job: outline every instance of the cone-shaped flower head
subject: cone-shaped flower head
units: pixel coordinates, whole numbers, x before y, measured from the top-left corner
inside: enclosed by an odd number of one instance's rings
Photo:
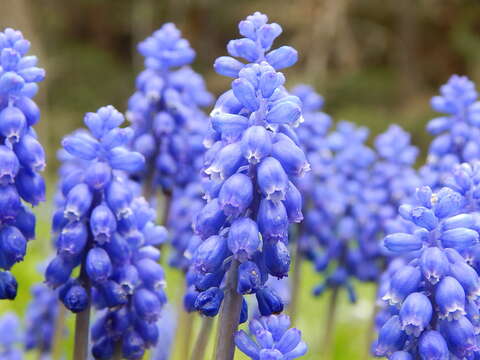
[[[211,114],[211,129],[205,143],[210,146],[204,157],[205,195],[208,201],[195,220],[193,229],[203,242],[195,249],[188,278],[192,286],[186,297],[186,306],[211,316],[217,313],[223,299],[222,280],[233,258],[240,263],[236,290],[243,294],[255,293],[263,316],[282,310],[283,305],[279,296],[265,285],[269,275],[280,278],[287,276],[290,263],[290,255],[287,247],[289,223],[301,221],[301,196],[292,181],[310,170],[310,166],[292,128],[302,122],[301,103],[298,97],[289,94],[283,86],[286,77],[277,70],[293,65],[297,59],[297,53],[293,48],[285,46],[272,50],[273,41],[281,32],[281,27],[276,23],[269,24],[266,15],[255,13],[239,23],[239,31],[245,37],[228,42],[227,50],[230,56],[217,58],[214,67],[218,73],[234,78],[230,89],[219,97]]]
[[[155,344],[156,340],[149,331],[150,325],[154,327],[166,298],[164,291],[165,281],[162,268],[157,262],[160,255],[155,246],[166,240],[166,230],[154,224],[155,212],[139,194],[138,187],[127,178],[129,174],[142,170],[145,161],[140,153],[132,151],[127,147],[134,133],[130,128],[119,128],[124,120],[123,116],[110,105],[85,116],[85,124],[89,130],[78,131],[62,140],[63,148],[69,155],[61,169],[63,175],[57,200],[57,209],[53,221],[57,254],[46,269],[46,283],[57,289],[60,299],[67,308],[75,313],[83,311],[92,301],[97,308],[104,309],[104,314],[92,331],[93,346],[92,351],[94,357],[104,359],[113,356],[109,351],[116,343],[120,344],[125,358],[133,358]],[[72,270],[81,265],[80,278],[71,278]],[[123,328],[111,328],[111,322]]]
[[[191,181],[191,177],[201,166],[202,145],[207,119],[201,108],[210,104],[213,98],[207,91],[202,77],[187,66],[194,60],[195,53],[186,39],[182,38],[179,30],[171,23],[167,23],[138,45],[138,50],[145,59],[145,69],[138,76],[136,82],[136,91],[129,101],[127,116],[134,130],[134,136],[132,140],[133,148],[144,155],[147,165],[143,171],[134,173],[148,184],[146,185],[169,193],[176,187],[184,187]]]
[[[22,32],[7,28],[4,32],[0,32],[0,188],[0,266],[0,272],[0,299],[14,299],[17,291],[17,284],[15,278],[8,272],[15,263],[22,261],[26,253],[26,247],[27,241],[35,238],[35,217],[27,207],[25,202],[34,206],[45,199],[45,183],[40,173],[45,167],[45,156],[43,148],[38,139],[33,127],[40,119],[40,110],[32,99],[36,95],[38,88],[37,83],[42,81],[45,76],[45,71],[37,66],[37,57],[26,55],[30,47],[30,42],[23,38]]]

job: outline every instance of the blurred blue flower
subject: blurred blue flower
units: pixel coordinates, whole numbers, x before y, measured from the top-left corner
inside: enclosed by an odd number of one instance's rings
[[[206,90],[203,78],[188,66],[194,59],[195,53],[186,39],[182,38],[179,30],[171,23],[167,23],[138,45],[138,50],[145,59],[145,69],[138,76],[136,82],[136,91],[129,100],[127,116],[134,130],[132,142],[133,149],[142,153],[146,160],[146,168],[135,173],[135,177],[143,181],[154,190],[158,187],[166,193],[171,193],[175,187],[185,187],[192,179],[192,174],[196,173],[201,166],[201,156],[204,150],[202,142],[205,134],[207,119],[201,108],[209,105],[212,100],[211,94]]]
[[[0,319],[0,358],[3,360],[22,360],[24,357],[23,351],[21,349],[20,345],[22,341],[22,332],[19,320],[17,316],[13,313],[7,311]]]

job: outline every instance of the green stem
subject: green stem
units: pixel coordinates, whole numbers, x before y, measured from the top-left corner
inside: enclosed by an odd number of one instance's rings
[[[86,309],[82,312],[76,315],[75,332],[74,347],[73,360],[84,360],[88,359],[89,337],[90,311],[91,307],[90,302]],[[87,290],[89,300],[90,298],[90,283],[85,269],[85,265],[82,263],[79,279],[83,284]]]
[[[338,298],[339,288],[335,286],[331,291],[331,298],[330,296],[327,312],[327,318],[322,348],[324,352],[326,360],[332,359],[333,351],[333,337],[335,330],[335,324]]]
[[[228,269],[225,291],[224,289],[225,295],[219,321],[219,328],[217,334],[217,340],[215,356],[215,360],[233,360],[235,351],[234,336],[238,326],[242,302],[242,296],[236,291],[238,274],[238,268],[239,264],[237,260],[233,260],[229,270]]]
[[[114,352],[112,360],[121,360],[123,357],[121,343],[120,341],[114,344]]]
[[[64,338],[65,324],[66,310],[63,304],[57,299],[57,303],[58,311],[57,316],[55,320],[55,324],[54,335],[52,343],[52,360],[61,360],[64,356],[62,343]]]
[[[190,360],[205,360],[205,353],[207,349],[214,322],[214,318],[210,317],[202,317],[202,323],[201,328],[194,346],[193,351],[191,355]]]
[[[302,258],[299,241],[299,237],[298,236],[295,246],[295,250],[294,263],[292,275],[292,295],[291,302],[289,308],[290,317],[292,325],[295,325],[297,320],[297,312],[300,292],[301,272]]]

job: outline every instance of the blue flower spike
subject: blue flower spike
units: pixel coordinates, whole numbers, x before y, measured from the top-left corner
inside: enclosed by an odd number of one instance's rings
[[[35,206],[41,202],[45,201],[45,183],[40,173],[45,169],[45,154],[33,127],[40,119],[40,111],[33,99],[38,90],[38,85],[45,77],[45,71],[37,66],[37,56],[27,55],[30,48],[30,42],[24,38],[21,32],[7,27],[0,35],[0,192],[0,245],[0,299],[15,299],[17,291],[17,282],[9,271],[15,263],[22,261],[26,253],[27,242],[35,237],[35,217],[25,204]]]

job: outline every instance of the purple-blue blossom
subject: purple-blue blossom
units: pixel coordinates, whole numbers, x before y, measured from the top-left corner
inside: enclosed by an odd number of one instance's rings
[[[35,237],[35,217],[25,203],[35,206],[45,200],[45,183],[40,173],[45,167],[45,154],[42,146],[33,127],[40,119],[40,110],[32,99],[38,91],[38,83],[45,78],[45,71],[37,66],[37,58],[27,54],[30,48],[30,42],[23,38],[22,32],[7,28],[0,35],[0,189],[0,270],[0,299],[14,299],[17,292],[17,282],[9,271],[15,263],[22,261],[26,253],[27,242]]]
[[[185,187],[191,180],[193,175],[201,166],[201,156],[204,150],[203,141],[207,119],[201,108],[210,105],[212,98],[211,94],[206,90],[203,78],[189,67],[195,57],[195,53],[186,39],[182,38],[180,32],[173,23],[167,23],[138,45],[138,50],[144,58],[145,69],[136,78],[136,91],[129,100],[127,116],[134,130],[132,142],[133,149],[142,153],[146,160],[146,167],[135,175],[153,190],[159,188],[166,193],[171,193],[175,187]]]
[[[478,218],[477,214],[478,202],[475,195],[478,182],[479,165],[475,163],[469,164],[465,163],[455,167],[445,179],[448,185],[435,192],[426,186],[418,188],[414,201],[400,207],[399,214],[412,225],[407,233],[394,233],[385,237],[384,246],[393,253],[404,255],[404,260],[392,262],[391,267],[382,279],[380,294],[387,304],[377,317],[377,323],[380,327],[378,339],[375,346],[375,355],[393,358],[394,352],[403,351],[426,359],[461,358],[471,358],[478,356],[477,335],[479,327],[478,316],[478,299],[480,295],[480,280],[475,265],[479,236]]]
[[[288,315],[281,315],[273,315],[252,319],[249,323],[249,334],[243,330],[238,331],[235,336],[235,343],[240,350],[251,359],[256,360],[266,359],[285,360],[295,359],[301,357],[307,353],[307,346],[301,337],[301,332],[295,328],[290,328],[290,320]]]
[[[53,225],[57,254],[45,271],[47,285],[58,289],[59,298],[68,309],[76,314],[89,309],[90,302],[106,313],[98,320],[92,335],[93,343],[92,352],[95,358],[108,358],[113,356],[113,348],[118,342],[125,358],[132,359],[156,344],[156,338],[151,330],[156,324],[163,305],[166,301],[164,276],[162,268],[157,262],[161,253],[155,248],[166,240],[166,229],[155,224],[156,213],[140,195],[138,187],[127,177],[132,173],[141,171],[146,162],[142,155],[127,148],[134,133],[130,127],[120,128],[124,120],[123,116],[110,105],[86,115],[84,120],[88,130],[78,131],[64,138],[63,147],[67,155],[60,153],[65,161],[60,170],[62,176],[56,200],[58,208],[53,219]],[[125,318],[118,325],[121,329],[111,329],[108,321],[119,317]],[[70,275],[80,265],[80,276],[75,278]]]
[[[212,316],[217,314],[223,300],[223,278],[232,266],[238,266],[238,276],[235,287],[242,295],[255,294],[262,316],[282,311],[283,303],[278,295],[265,284],[269,276],[281,278],[287,276],[290,263],[288,244],[288,228],[291,222],[300,222],[303,218],[300,211],[302,199],[294,184],[294,180],[310,170],[310,166],[292,128],[302,122],[301,103],[299,98],[290,94],[283,86],[286,77],[277,70],[293,65],[297,59],[297,52],[287,45],[272,50],[273,41],[282,31],[278,24],[268,22],[268,17],[256,12],[238,25],[243,38],[230,41],[226,47],[230,56],[217,58],[214,67],[218,73],[234,78],[231,84],[232,88],[219,97],[210,115],[211,129],[205,142],[209,147],[204,157],[205,197],[208,201],[194,221],[194,230],[203,241],[193,253],[192,264],[187,278],[191,286],[185,300],[188,308],[192,306],[205,315]]]

